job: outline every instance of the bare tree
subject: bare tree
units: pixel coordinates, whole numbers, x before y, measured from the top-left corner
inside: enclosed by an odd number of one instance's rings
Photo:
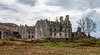
[[[87,34],[88,34],[89,37],[91,32],[97,32],[95,31],[96,29],[96,23],[91,19],[87,17],[87,18],[84,19],[84,18],[81,19],[77,21],[77,22],[82,29],[83,32]]]
[[[80,27],[81,27],[83,32],[85,33],[85,19],[81,18],[83,19],[81,19],[78,21],[77,22]]]

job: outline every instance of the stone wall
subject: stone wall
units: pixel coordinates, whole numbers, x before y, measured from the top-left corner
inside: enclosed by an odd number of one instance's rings
[[[22,25],[21,24],[19,28],[19,32],[20,34],[22,39],[30,39],[35,38],[35,27],[33,26]]]
[[[72,39],[75,40],[87,38],[89,37],[83,32],[82,33],[80,26],[79,28],[78,26],[77,31],[72,33]]]
[[[60,18],[60,22],[56,21],[58,20],[54,21],[50,21],[46,19],[47,20],[40,20],[36,22],[35,29],[35,35],[36,33],[35,37],[38,38],[71,38],[72,32],[72,26],[70,25],[72,25],[69,19],[69,18],[68,14],[65,19],[64,21],[62,15]]]

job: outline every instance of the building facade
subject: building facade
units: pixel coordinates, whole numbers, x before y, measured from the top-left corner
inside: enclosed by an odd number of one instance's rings
[[[60,23],[58,20],[54,21],[50,21],[46,19],[47,20],[40,20],[36,22],[35,29],[35,35],[36,33],[35,37],[38,38],[43,38],[56,39],[70,39],[72,35],[72,25],[69,19],[69,15],[66,15],[66,17],[64,21],[62,16],[58,19],[60,19]]]
[[[20,34],[22,39],[30,39],[35,38],[35,27],[33,26],[21,25],[20,24],[19,30],[19,34]]]
[[[45,20],[41,20],[43,19],[37,21],[35,25],[35,26],[21,25],[20,26],[13,24],[15,25],[10,24],[6,24],[4,25],[0,24],[0,37],[1,39],[5,38],[4,39],[9,37],[7,36],[11,36],[12,34],[12,37],[17,35],[13,35],[12,32],[19,32],[19,33],[21,37],[21,39],[30,39],[35,38],[39,39],[44,38],[42,39],[56,40],[74,40],[78,39],[87,38],[86,34],[82,32],[80,27],[78,27],[76,32],[72,32],[72,25],[70,20],[69,19],[69,15],[66,15],[66,17],[64,19],[62,15],[59,19],[59,20],[56,19],[55,21],[51,21],[46,19]]]

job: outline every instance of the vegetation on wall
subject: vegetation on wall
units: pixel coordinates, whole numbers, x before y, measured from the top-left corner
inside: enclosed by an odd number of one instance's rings
[[[60,24],[60,32],[63,28],[63,27],[61,23]]]

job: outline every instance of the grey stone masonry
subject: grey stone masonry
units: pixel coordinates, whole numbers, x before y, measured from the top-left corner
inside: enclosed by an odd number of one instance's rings
[[[46,19],[45,20],[41,20],[43,19],[37,21],[35,25],[35,26],[20,25],[19,30],[20,36],[21,34],[22,39],[28,39],[37,38],[41,39],[42,37],[44,39],[57,40],[55,39],[60,40],[72,40],[77,39],[84,38],[88,37],[84,34],[86,33],[81,32],[81,28],[78,27],[77,31],[76,32],[72,32],[72,25],[70,20],[69,19],[69,15],[66,15],[66,17],[64,19],[62,15],[59,19],[59,21],[58,21],[57,17],[55,21],[51,21]]]
[[[22,39],[28,39],[35,38],[35,27],[33,26],[29,26],[25,25],[24,27],[24,25],[20,25],[19,29],[19,33],[20,33]]]
[[[60,18],[60,22],[56,21],[58,20],[54,21],[50,21],[46,19],[47,20],[40,20],[36,22],[35,29],[35,37],[38,38],[71,38],[72,34],[72,25],[69,19],[69,15],[66,15],[66,17],[64,21],[62,15]]]

